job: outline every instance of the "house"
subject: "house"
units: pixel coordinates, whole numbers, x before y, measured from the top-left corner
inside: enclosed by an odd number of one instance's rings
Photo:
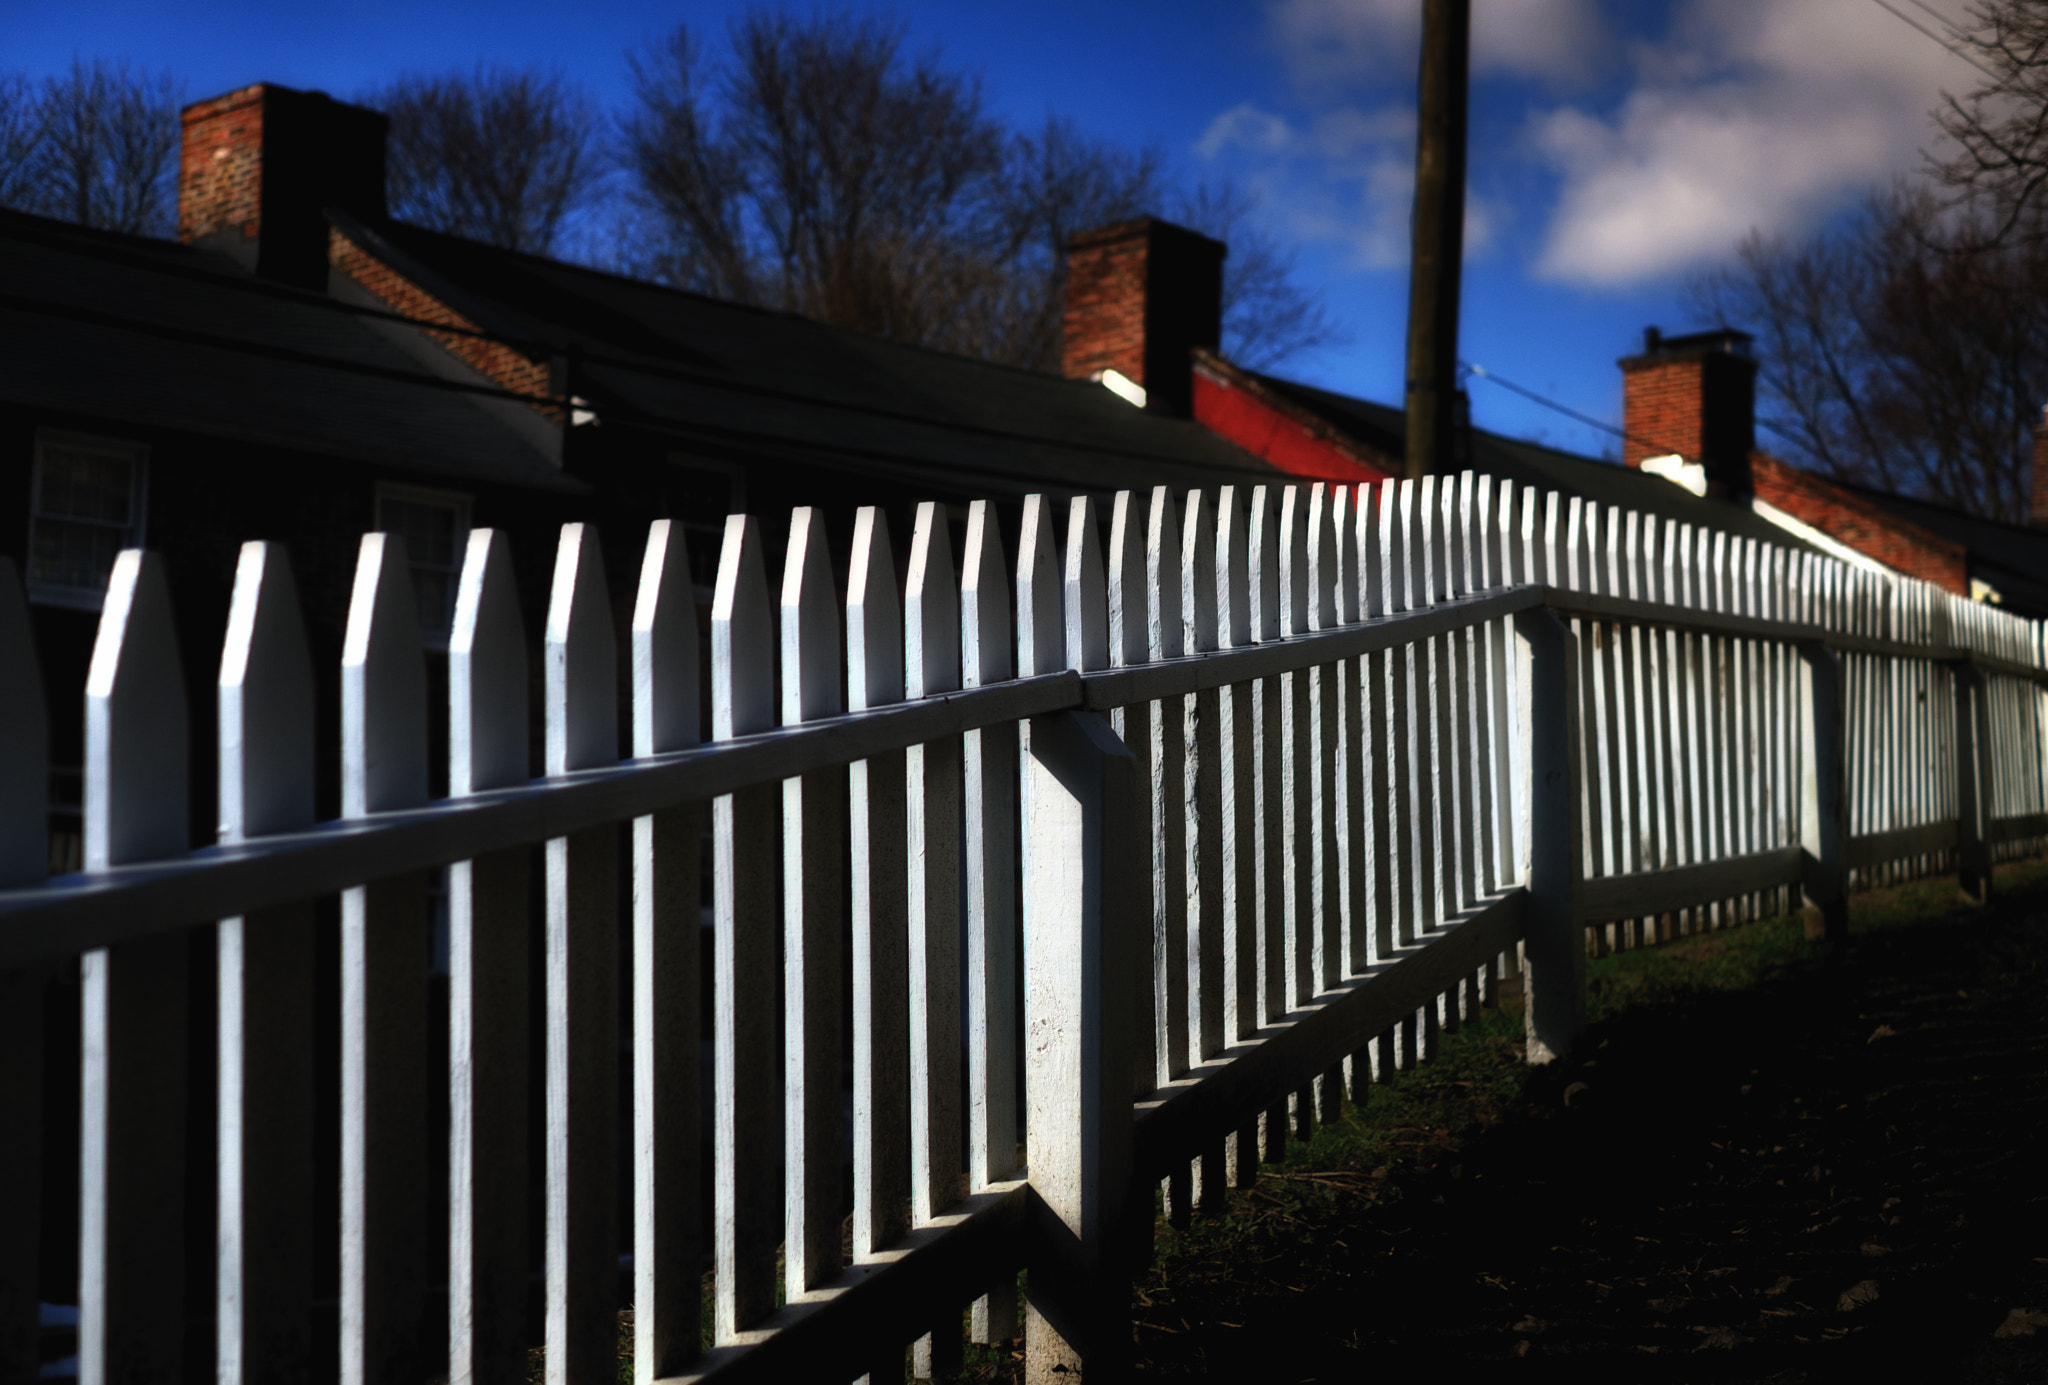
[[[317,668],[335,668],[359,535],[377,528],[405,534],[427,647],[444,646],[467,531],[488,526],[510,534],[524,610],[536,649],[558,525],[584,519],[599,525],[619,612],[629,611],[640,538],[655,517],[682,521],[706,600],[726,513],[756,510],[777,549],[788,506],[819,504],[843,556],[857,505],[882,505],[905,553],[914,503],[945,501],[961,524],[970,499],[1280,479],[1270,466],[1171,407],[1138,410],[1099,385],[967,359],[404,225],[388,218],[384,201],[385,117],[319,94],[257,84],[191,105],[183,113],[177,244],[6,213],[0,220],[0,551],[25,577],[52,707],[56,800],[75,822],[82,744],[78,705],[106,574],[116,551],[140,543],[165,555],[186,659],[198,766],[207,763],[212,679],[239,543],[258,536],[283,542],[296,569]],[[1192,322],[1156,301],[1153,340],[1196,334],[1174,350],[1214,345],[1221,248],[1207,265],[1209,308]],[[338,737],[336,680],[322,676],[321,744]],[[194,832],[211,833],[211,775],[195,773]],[[59,821],[58,867],[76,866],[76,830]]]
[[[1729,328],[1670,338],[1651,328],[1641,353],[1620,360],[1624,381],[1623,465],[1466,426],[1458,440],[1459,466],[1605,504],[1622,506],[1740,536],[1815,549],[1857,566],[1899,573],[2033,617],[2048,614],[2048,425],[2036,434],[2035,525],[2010,525],[1804,471],[1755,447],[1755,365],[1749,335]],[[1161,388],[1187,401],[1195,421],[1292,476],[1365,483],[1402,473],[1406,439],[1401,409],[1241,368],[1205,344],[1191,351],[1187,365],[1133,348],[1120,322],[1136,317],[1151,294],[1186,291],[1127,269],[1097,278],[1116,282],[1121,298],[1095,283],[1095,297],[1122,303],[1116,310],[1098,305],[1078,323],[1070,306],[1066,350],[1070,375],[1111,363],[1146,392]],[[1075,240],[1070,259],[1077,280],[1092,257],[1121,263],[1098,232]]]

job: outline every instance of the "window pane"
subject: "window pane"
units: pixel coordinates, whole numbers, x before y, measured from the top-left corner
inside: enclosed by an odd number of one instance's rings
[[[30,584],[104,592],[114,560],[126,541],[127,531],[102,525],[40,518],[34,524],[34,550],[31,556]]]
[[[451,629],[455,590],[454,576],[446,572],[414,566],[411,570],[414,583],[419,624],[423,635],[446,637]]]
[[[130,522],[130,508],[133,489],[133,461],[127,456],[45,441],[39,449],[39,515],[90,520],[126,527]]]
[[[409,561],[416,566],[453,567],[456,561],[456,515],[453,507],[387,498],[382,503],[384,527],[402,535],[406,544]]]

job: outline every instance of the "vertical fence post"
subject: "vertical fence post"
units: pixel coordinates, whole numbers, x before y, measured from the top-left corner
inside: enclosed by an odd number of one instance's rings
[[[449,1144],[449,1381],[454,1385],[496,1380],[523,1373],[526,1346],[529,921],[529,852],[516,848],[448,866]],[[469,533],[449,641],[449,794],[451,799],[526,782],[531,772],[527,643],[507,539],[502,532],[476,528]]]
[[[1026,766],[1024,835],[1029,843],[1024,883],[1027,1152],[1038,1222],[1026,1334],[1026,1379],[1033,1382],[1074,1381],[1087,1365],[1111,1379],[1128,1364],[1131,1330],[1128,1308],[1129,1243],[1142,1224],[1132,1190],[1132,1111],[1129,1094],[1131,968],[1136,965],[1142,844],[1131,829],[1137,788],[1134,759],[1102,719],[1087,713],[1064,713],[1032,722]]]
[[[700,1331],[701,1188],[701,803],[689,803],[634,819],[632,854],[633,1203],[635,1379],[643,1384],[677,1373],[698,1351]],[[663,518],[650,525],[631,628],[633,754],[642,757],[694,748],[701,737],[698,622],[691,564],[681,524]]]
[[[43,1054],[43,993],[50,969],[35,966],[0,975],[0,1380],[34,1379],[39,1369],[38,1274],[41,1241]],[[47,722],[41,674],[20,582],[11,561],[0,557],[0,887],[29,886],[43,880],[48,856]]]
[[[1956,728],[1954,737],[1958,799],[1958,851],[1959,883],[1964,893],[1988,903],[1992,890],[1992,855],[1987,836],[1991,737],[1987,678],[1974,662],[1966,659],[1954,666]]]
[[[312,1376],[307,1308],[312,1286],[306,1204],[312,1190],[314,915],[310,900],[223,921],[218,928],[217,1379],[222,1382],[308,1380]],[[308,827],[314,819],[314,686],[311,662],[287,556],[278,544],[248,543],[241,549],[218,682],[220,836],[224,843]]]
[[[1545,608],[1516,614],[1517,732],[1524,742],[1521,760],[1529,769],[1526,816],[1514,837],[1523,854],[1520,873],[1531,895],[1525,932],[1526,1059],[1536,1065],[1567,1055],[1585,1020],[1585,944],[1576,902],[1581,863],[1580,772],[1577,636]]]
[[[175,931],[91,951],[82,958],[79,1380],[87,1383],[173,1379],[180,1374],[184,1325],[186,1056],[188,936]],[[180,854],[189,847],[187,705],[163,562],[160,556],[127,549],[115,560],[86,687],[85,865],[92,870]]]
[[[1805,904],[1806,937],[1840,943],[1847,934],[1847,835],[1845,780],[1845,710],[1840,663],[1823,641],[1806,641],[1799,646],[1804,675],[1799,681],[1805,705],[1801,719],[1800,843],[1804,850],[1801,883]]]

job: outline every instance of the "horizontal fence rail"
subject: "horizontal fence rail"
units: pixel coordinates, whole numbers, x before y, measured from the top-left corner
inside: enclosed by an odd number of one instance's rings
[[[185,679],[162,561],[136,550],[116,561],[86,686],[83,871],[49,879],[47,704],[16,574],[0,572],[0,1379],[33,1378],[50,1352],[38,1303],[77,1304],[76,1371],[90,1381],[176,1378],[208,1330],[217,1379],[517,1379],[537,1349],[550,1381],[615,1379],[623,1341],[638,1379],[923,1379],[1023,1327],[1034,1379],[1128,1351],[1128,1274],[1148,1242],[1154,1188],[1177,1223],[1241,1187],[1376,1078],[1419,1062],[1511,979],[1524,988],[1531,1061],[1565,1052],[1583,1021],[1585,956],[1798,907],[1839,938],[1849,889],[1947,870],[1987,892],[1994,864],[2048,841],[2048,651],[2039,625],[1829,558],[1466,474],[1361,487],[1267,486],[968,507],[919,506],[900,556],[882,511],[863,508],[840,555],[819,511],[795,511],[777,575],[757,519],[729,520],[708,610],[693,587],[680,525],[651,526],[630,610],[614,610],[597,532],[566,525],[533,649],[503,533],[469,535],[443,678],[430,682],[402,540],[365,536],[349,607],[341,671],[340,818],[314,821],[315,677],[287,553],[266,543],[243,548],[218,675],[218,766],[191,765]],[[46,1082],[79,1083],[78,1170],[42,1168]],[[44,1052],[44,1006],[77,976],[77,1052]],[[218,843],[191,850],[192,773],[218,775]],[[77,1285],[46,1283],[43,1246],[77,1220]],[[188,1198],[187,1148],[212,1161],[209,1199]],[[445,745],[447,797],[429,801],[429,746]]]

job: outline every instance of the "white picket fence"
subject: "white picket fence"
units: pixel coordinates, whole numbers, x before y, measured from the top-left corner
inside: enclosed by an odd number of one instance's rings
[[[342,819],[313,821],[313,679],[287,557],[273,544],[244,547],[219,675],[220,845],[188,852],[188,711],[161,560],[131,551],[116,564],[86,690],[85,871],[45,881],[44,695],[14,574],[0,574],[0,913],[0,1379],[35,1374],[39,1208],[71,1172],[41,1169],[41,985],[76,958],[82,986],[79,1374],[90,1382],[175,1379],[183,1352],[184,1194],[191,930],[215,929],[218,966],[217,1378],[311,1378],[315,901],[341,896],[340,1365],[346,1381],[522,1379],[530,1264],[543,1263],[548,1379],[615,1379],[620,1253],[630,1252],[637,1378],[896,1380],[1015,1333],[1017,1271],[1028,1270],[1028,1373],[1049,1380],[1062,1362],[1112,1367],[1129,1342],[1129,1269],[1148,1252],[1154,1187],[1175,1219],[1217,1201],[1381,1072],[1410,1065],[1522,967],[1532,1061],[1563,1051],[1582,1024],[1585,955],[1798,905],[1840,936],[1849,884],[1951,869],[1986,891],[1993,857],[2040,849],[2048,834],[2041,627],[1817,556],[1465,476],[1361,488],[1288,486],[1026,502],[1014,550],[985,503],[971,506],[957,569],[944,508],[919,507],[903,586],[882,515],[862,509],[843,591],[818,512],[795,511],[777,597],[754,518],[728,521],[710,623],[713,744],[698,746],[698,617],[680,527],[652,525],[629,629],[632,758],[618,760],[617,640],[594,531],[564,528],[545,627],[545,776],[529,779],[528,653],[503,534],[471,534],[448,659],[449,798],[428,802],[426,667],[400,541],[364,538],[343,654]],[[449,1071],[427,1072],[429,881],[447,865]],[[703,1123],[699,851],[708,802],[712,845],[711,1118]],[[545,1109],[527,1110],[529,1001],[544,997]],[[446,1243],[446,1360],[426,1322],[431,1238]],[[528,975],[529,868],[542,852],[543,971]],[[844,1110],[851,1105],[851,1255],[843,1253]],[[631,1141],[630,1226],[616,1226],[621,1132]],[[429,1086],[446,1082],[447,1146],[429,1139]],[[525,1207],[536,1183],[546,1204],[543,1245],[527,1245]],[[447,1179],[446,1223],[429,1218],[431,1179]],[[545,1127],[542,1167],[526,1167],[531,1123]]]

